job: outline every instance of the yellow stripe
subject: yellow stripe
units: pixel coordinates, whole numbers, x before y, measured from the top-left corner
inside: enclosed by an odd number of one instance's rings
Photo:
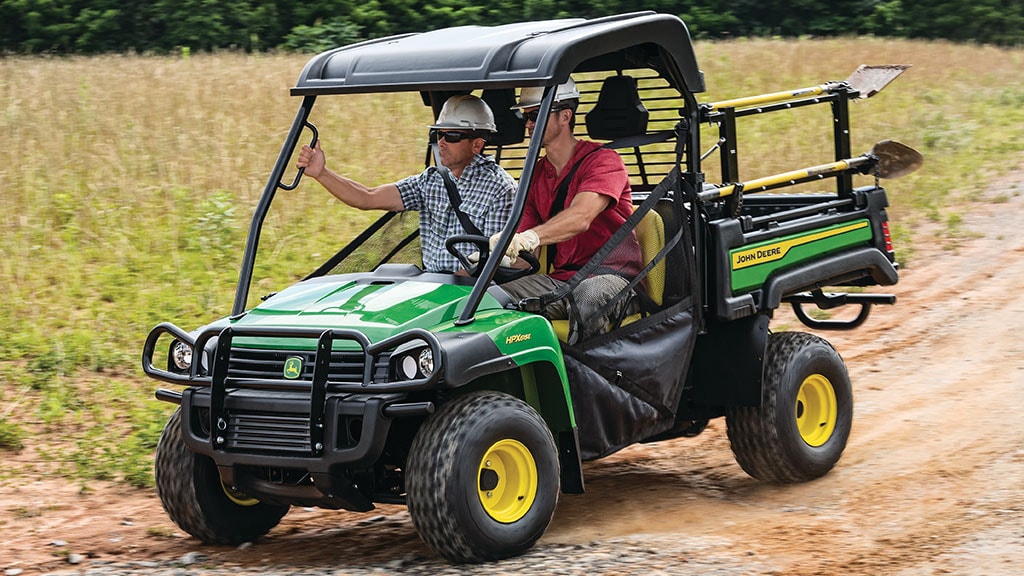
[[[843,234],[866,227],[870,224],[866,220],[846,226],[780,242],[733,253],[732,258],[733,271],[783,259],[792,248],[823,239]]]

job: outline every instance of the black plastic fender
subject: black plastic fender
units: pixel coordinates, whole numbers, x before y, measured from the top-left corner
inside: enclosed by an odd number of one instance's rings
[[[898,272],[892,263],[884,253],[874,248],[865,247],[828,256],[819,260],[797,268],[774,274],[764,283],[758,307],[760,311],[773,310],[779,306],[786,295],[809,289],[831,286],[869,276],[879,285],[895,285],[898,279]]]

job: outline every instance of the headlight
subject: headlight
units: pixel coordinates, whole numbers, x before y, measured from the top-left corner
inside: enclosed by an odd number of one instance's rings
[[[175,340],[171,346],[170,355],[171,361],[174,367],[183,372],[190,372],[193,356],[193,352],[192,347],[179,340]]]
[[[418,368],[417,361],[412,354],[401,357],[400,368],[401,374],[404,378],[409,380],[414,379],[418,376]]]
[[[418,364],[420,371],[424,377],[429,377],[434,372],[434,362],[431,348],[425,348],[418,354]]]
[[[398,379],[403,380],[413,380],[428,377],[433,373],[434,367],[432,350],[429,348],[420,348],[415,348],[406,350],[393,356],[394,360],[393,368],[394,372]]]

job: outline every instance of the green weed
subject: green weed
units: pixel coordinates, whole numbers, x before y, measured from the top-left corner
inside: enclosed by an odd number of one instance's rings
[[[11,509],[11,510],[17,518],[23,518],[23,519],[40,517],[42,514],[42,510],[35,508],[30,508],[19,506]]]
[[[0,449],[5,449],[18,451],[24,448],[24,440],[27,435],[26,431],[17,423],[8,421],[7,417],[0,417]]]
[[[152,537],[166,539],[174,538],[174,532],[171,528],[164,526],[151,526],[146,528],[146,534]]]

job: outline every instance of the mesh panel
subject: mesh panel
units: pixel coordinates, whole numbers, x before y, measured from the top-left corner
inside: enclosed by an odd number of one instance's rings
[[[380,226],[371,233],[362,235],[353,240],[327,263],[325,273],[332,274],[340,274],[371,271],[383,263],[402,263],[413,264],[422,268],[421,248],[418,234],[419,228],[418,214],[414,212],[404,212],[385,215],[374,224]]]
[[[570,344],[578,339],[586,339],[607,332],[614,326],[618,325],[626,315],[637,311],[637,304],[630,291],[625,290],[630,282],[625,278],[615,274],[603,274],[586,278],[569,294],[570,308]]]

